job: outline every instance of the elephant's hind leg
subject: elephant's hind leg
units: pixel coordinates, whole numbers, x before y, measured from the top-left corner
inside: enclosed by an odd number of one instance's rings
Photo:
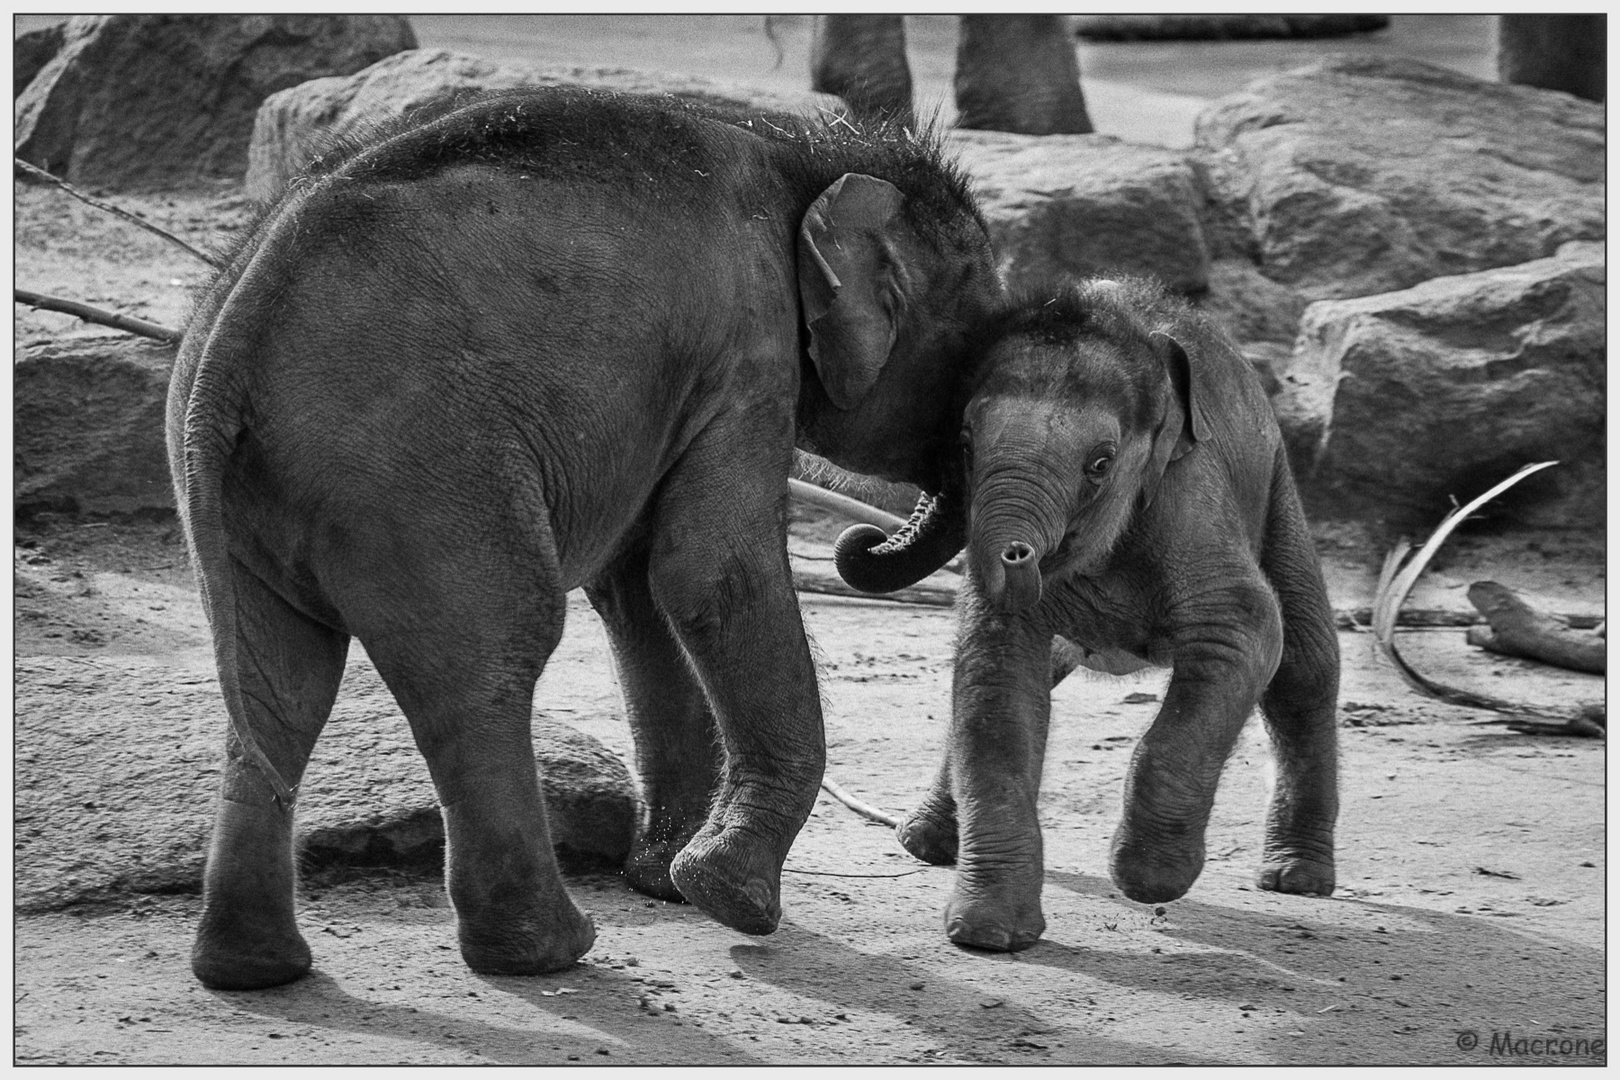
[[[949,865],[956,862],[959,842],[956,805],[952,793],[952,764],[948,746],[940,766],[928,791],[917,806],[907,814],[896,828],[896,838],[908,852],[922,861],[937,865]]]
[[[233,990],[258,989],[293,981],[309,971],[312,956],[294,921],[293,809],[276,803],[269,783],[249,761],[234,730],[229,734],[223,781],[204,878],[202,918],[191,959],[194,975],[208,987]],[[233,580],[222,584],[235,592],[237,664],[248,728],[263,754],[290,787],[298,784],[317,736],[328,717],[344,670],[349,637],[306,618],[240,565],[233,563]]]
[[[644,893],[674,902],[684,899],[669,876],[670,863],[704,823],[720,773],[720,749],[716,727],[706,697],[651,595],[648,550],[639,544],[620,557],[585,590],[607,628],[635,742],[636,767],[644,802],[644,817],[639,823],[624,870],[630,885]]]
[[[1261,701],[1275,757],[1277,780],[1267,816],[1265,843],[1258,883],[1265,890],[1330,896],[1335,886],[1334,831],[1337,813],[1337,703],[1340,671],[1337,633],[1325,587],[1296,501],[1293,516],[1298,528],[1273,530],[1263,564],[1281,603],[1284,625],[1282,660]]]
[[[488,974],[531,975],[570,967],[594,942],[594,926],[567,894],[557,867],[537,773],[531,730],[531,711],[535,682],[562,634],[564,599],[554,567],[528,552],[497,558],[491,552],[464,551],[457,566],[435,565],[432,574],[402,571],[397,581],[410,587],[396,591],[382,624],[355,630],[409,721],[438,793],[446,832],[446,878],[463,958],[472,969]]]
[[[1127,897],[1141,903],[1162,903],[1181,898],[1197,879],[1205,862],[1205,830],[1223,768],[1242,728],[1278,666],[1283,628],[1275,596],[1251,567],[1233,566],[1225,573],[1211,573],[1211,580],[1232,582],[1199,597],[1178,613],[1181,622],[1174,645],[1174,672],[1157,716],[1136,747],[1126,776],[1124,813],[1112,841],[1110,866],[1113,879]]]
[[[650,573],[653,597],[685,652],[711,704],[724,749],[724,768],[705,824],[671,863],[671,878],[685,899],[725,925],[753,935],[773,932],[780,918],[780,871],[786,855],[816,800],[825,760],[822,718],[813,664],[792,585],[785,547],[789,439],[762,440],[758,429],[761,419],[755,411],[719,418],[697,438],[666,480],[658,505]],[[783,417],[782,436],[792,429]]]

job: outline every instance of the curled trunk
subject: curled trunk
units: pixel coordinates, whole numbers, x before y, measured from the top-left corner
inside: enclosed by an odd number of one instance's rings
[[[835,547],[835,564],[840,575],[850,586],[868,593],[887,593],[914,584],[943,566],[963,548],[966,534],[964,514],[959,500],[947,494],[932,497],[924,493],[908,522],[891,537],[875,526],[864,524],[852,526],[841,534]]]

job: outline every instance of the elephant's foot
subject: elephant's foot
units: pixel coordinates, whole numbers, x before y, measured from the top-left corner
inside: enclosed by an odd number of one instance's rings
[[[757,838],[733,829],[716,834],[701,832],[675,857],[670,866],[670,878],[682,897],[724,925],[744,933],[762,935],[774,932],[780,919],[779,880],[781,859]]]
[[[1331,849],[1325,855],[1315,851],[1305,851],[1267,844],[1257,878],[1257,885],[1264,890],[1303,895],[1331,896],[1335,887],[1335,870]]]
[[[958,847],[958,831],[954,808],[948,800],[941,800],[930,795],[919,807],[908,814],[896,828],[896,836],[901,845],[916,858],[935,865],[949,865],[956,862]]]
[[[673,859],[688,842],[687,838],[676,840],[654,840],[640,837],[633,844],[624,866],[625,877],[631,887],[644,894],[670,902],[684,903],[685,899],[671,877],[670,869]]]
[[[191,966],[195,977],[207,987],[220,990],[256,990],[282,985],[299,979],[310,970],[312,959],[309,947],[293,924],[289,911],[286,918],[262,919],[263,913],[234,912],[222,917],[217,906],[205,907],[202,923],[191,954]]]
[[[204,910],[190,961],[194,975],[207,987],[224,990],[254,990],[293,982],[309,971],[312,959],[309,947],[297,929],[294,913],[294,887],[291,854],[292,815],[267,802],[250,804],[221,800],[204,877]]]
[[[953,895],[945,910],[946,935],[954,944],[998,952],[1017,952],[1034,945],[1046,928],[1040,904],[1040,870],[1038,864],[1033,873],[1019,873],[1013,880],[985,881],[982,873],[977,881],[960,872]]]
[[[446,834],[446,887],[457,918],[457,934],[463,961],[476,972],[495,975],[540,975],[567,969],[589,950],[595,939],[594,923],[571,899],[557,870],[543,816],[536,830],[533,822],[519,822],[517,828],[499,829],[503,822],[482,805],[447,804],[442,807]]]
[[[473,915],[458,912],[458,936],[462,957],[471,970],[490,975],[541,975],[568,969],[592,947],[595,937],[594,922],[563,893],[561,902],[493,904]]]
[[[1205,857],[1201,832],[1195,839],[1183,837],[1176,842],[1149,841],[1122,825],[1115,835],[1111,850],[1110,870],[1113,881],[1129,899],[1142,903],[1163,903],[1178,899],[1188,891],[1200,875]]]

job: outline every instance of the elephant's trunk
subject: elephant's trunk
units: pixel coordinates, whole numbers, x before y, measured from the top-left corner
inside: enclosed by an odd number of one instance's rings
[[[969,552],[985,595],[992,605],[1005,612],[1028,611],[1039,603],[1042,593],[1041,561],[1056,549],[1063,537],[1066,518],[1055,486],[1057,477],[1047,477],[1043,465],[1025,465],[1007,469],[987,470],[984,479],[976,486],[972,507]]]
[[[1006,610],[1021,611],[1034,607],[1040,600],[1042,587],[1038,559],[1033,548],[1022,541],[1013,541],[1003,549],[1000,559],[1006,589],[999,601]]]
[[[887,593],[914,584],[943,566],[963,548],[966,535],[965,515],[959,500],[946,493],[932,497],[924,493],[907,523],[891,537],[875,526],[865,524],[852,526],[841,534],[835,546],[835,566],[845,582],[864,593]]]
[[[980,529],[976,520],[971,543],[971,557],[985,596],[994,607],[1006,612],[1027,611],[1038,604],[1042,594],[1040,562],[1050,548],[1039,542],[1034,529],[1018,528]]]

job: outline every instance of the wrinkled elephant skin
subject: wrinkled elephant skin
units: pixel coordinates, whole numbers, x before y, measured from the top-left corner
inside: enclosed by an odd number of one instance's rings
[[[959,867],[945,922],[953,942],[1002,951],[1026,948],[1040,936],[1041,843],[1036,808],[1049,718],[1053,635],[1067,641],[1083,665],[1119,673],[1152,663],[1173,669],[1162,708],[1137,748],[1126,778],[1124,815],[1114,836],[1110,871],[1130,899],[1155,904],[1182,897],[1203,869],[1205,828],[1223,766],[1246,719],[1258,703],[1270,731],[1279,776],[1268,814],[1259,884],[1266,889],[1328,896],[1334,889],[1333,834],[1336,815],[1337,638],[1321,574],[1272,413],[1257,378],[1223,333],[1150,283],[1095,280],[1031,294],[988,323],[962,436],[969,463],[969,573],[958,602],[959,631],[948,754],[931,789],[897,833],[918,858]]]
[[[607,626],[633,729],[644,811],[625,871],[637,889],[689,902],[736,930],[767,934],[778,924],[780,866],[815,797],[825,757],[818,691],[785,556],[787,477],[796,443],[846,468],[938,491],[961,482],[954,447],[970,331],[1000,300],[988,242],[964,182],[928,139],[904,131],[703,109],[660,99],[545,88],[444,105],[290,186],[200,300],[179,352],[167,410],[170,464],[210,623],[229,724],[227,759],[192,968],[208,986],[245,989],[294,980],[312,963],[293,913],[292,815],[298,781],[337,692],[350,639],[358,638],[399,703],[426,759],[446,818],[447,880],[464,960],[480,972],[521,975],[566,969],[593,944],[594,930],[558,877],[528,730],[535,683],[562,632],[566,591],[582,585]],[[891,555],[888,565],[925,575],[938,546]],[[961,539],[961,500],[939,533]]]

